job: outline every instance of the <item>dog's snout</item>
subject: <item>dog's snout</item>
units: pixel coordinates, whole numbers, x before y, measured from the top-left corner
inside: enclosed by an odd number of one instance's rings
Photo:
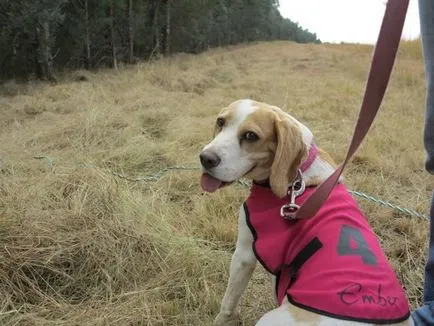
[[[221,161],[220,157],[216,154],[210,151],[203,151],[200,155],[200,161],[202,165],[205,169],[210,169],[215,167],[218,166]]]

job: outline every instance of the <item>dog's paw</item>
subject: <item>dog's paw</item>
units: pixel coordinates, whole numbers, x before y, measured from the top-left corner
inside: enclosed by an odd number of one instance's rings
[[[215,319],[214,324],[217,326],[238,326],[239,324],[239,315],[237,314],[233,314],[229,315],[221,313],[219,313]]]

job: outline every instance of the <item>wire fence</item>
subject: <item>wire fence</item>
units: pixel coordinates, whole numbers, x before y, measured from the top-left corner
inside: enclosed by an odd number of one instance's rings
[[[429,217],[425,215],[421,214],[416,211],[412,209],[402,207],[391,203],[360,191],[348,190],[353,195],[374,203],[380,206],[387,207],[395,210],[401,213],[411,216],[420,218],[429,219]],[[170,171],[177,170],[199,170],[199,167],[185,166],[179,165],[181,166],[175,166],[167,167],[161,170],[154,174],[141,177],[132,178],[112,171],[112,174],[118,177],[125,179],[129,181],[158,181],[162,176],[166,174]],[[237,183],[241,185],[246,187],[250,187],[251,183],[247,181],[243,180],[238,180]]]
[[[159,180],[165,175],[171,171],[182,171],[180,170],[188,171],[199,170],[199,168],[195,166],[176,165],[163,168],[155,173],[143,176],[135,177],[128,176],[119,172],[111,171],[110,170],[111,174],[119,178],[132,182],[138,182],[142,181],[147,182],[154,182]],[[380,206],[387,207],[406,215],[419,218],[425,219],[429,220],[429,216],[419,213],[415,210],[407,208],[402,207],[376,197],[365,193],[360,191],[348,190],[353,195],[374,203]],[[54,158],[47,156],[34,156],[35,159],[46,160],[48,165],[51,170],[54,164]],[[245,180],[238,180],[237,183],[245,187],[250,187],[251,183]],[[86,165],[86,167],[91,168],[97,168],[96,166],[90,165]]]

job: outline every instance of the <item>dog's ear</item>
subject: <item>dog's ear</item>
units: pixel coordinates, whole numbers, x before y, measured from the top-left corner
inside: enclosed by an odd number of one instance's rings
[[[271,167],[270,180],[271,188],[274,194],[280,198],[284,197],[287,193],[288,185],[293,181],[296,176],[297,172],[302,160],[308,152],[306,146],[303,142],[301,132],[296,125],[292,123],[287,119],[276,114],[274,125],[277,142],[277,146],[273,162]]]

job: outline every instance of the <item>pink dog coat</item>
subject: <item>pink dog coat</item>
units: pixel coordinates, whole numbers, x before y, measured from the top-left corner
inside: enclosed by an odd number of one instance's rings
[[[409,305],[404,292],[392,268],[382,251],[375,235],[356,203],[343,184],[338,184],[315,217],[306,220],[290,221],[283,219],[280,215],[280,207],[289,202],[288,196],[282,199],[275,196],[269,187],[253,184],[250,195],[244,204],[248,225],[254,237],[253,249],[258,260],[268,271],[276,276],[276,292],[279,306],[286,295],[291,303],[304,309],[340,319],[379,324],[397,323],[409,319]],[[311,187],[296,199],[296,204],[301,205],[316,189]]]

